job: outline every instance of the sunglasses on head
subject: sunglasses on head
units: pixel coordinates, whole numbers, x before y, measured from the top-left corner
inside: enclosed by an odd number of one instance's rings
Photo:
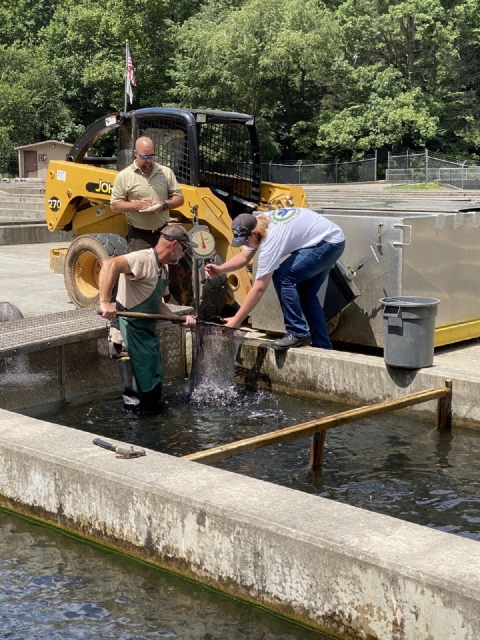
[[[245,238],[249,236],[250,232],[250,230],[245,227],[239,225],[232,230],[233,232],[233,236],[236,238],[241,238],[239,237]]]
[[[175,241],[179,243],[185,251],[189,248],[189,244],[186,243],[186,241],[178,238],[173,237],[170,237],[162,232],[160,232],[160,235],[170,242],[174,242]]]
[[[141,159],[145,160],[149,159],[153,159],[155,158],[155,154],[138,154]]]

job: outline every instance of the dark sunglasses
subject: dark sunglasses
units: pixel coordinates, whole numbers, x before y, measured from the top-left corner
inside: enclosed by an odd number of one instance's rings
[[[149,159],[153,159],[155,158],[155,154],[138,154],[141,159],[145,160]]]
[[[177,240],[177,241],[182,247],[184,251],[187,251],[189,247],[185,242],[181,240]]]

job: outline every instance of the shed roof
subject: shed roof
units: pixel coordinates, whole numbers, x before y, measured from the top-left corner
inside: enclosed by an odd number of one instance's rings
[[[72,147],[72,143],[67,143],[63,141],[53,140],[48,140],[46,141],[33,143],[31,144],[15,147],[15,150],[26,149],[33,147],[38,147],[44,145],[54,144],[63,145],[70,148]]]

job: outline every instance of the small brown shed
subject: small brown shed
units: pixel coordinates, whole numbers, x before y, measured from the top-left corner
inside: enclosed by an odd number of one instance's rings
[[[14,148],[18,151],[19,169],[19,178],[38,178],[46,181],[48,163],[52,160],[66,160],[72,146],[72,144],[54,140],[46,141],[21,146]]]

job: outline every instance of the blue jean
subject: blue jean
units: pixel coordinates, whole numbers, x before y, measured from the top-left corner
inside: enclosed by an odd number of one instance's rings
[[[322,348],[333,349],[328,333],[325,317],[318,296],[319,289],[327,277],[332,267],[342,254],[345,246],[344,242],[334,245],[323,241],[318,246],[299,249],[291,254],[279,267],[273,274],[273,280],[283,313],[287,333],[297,337],[305,337],[310,334],[312,341],[312,346]]]

